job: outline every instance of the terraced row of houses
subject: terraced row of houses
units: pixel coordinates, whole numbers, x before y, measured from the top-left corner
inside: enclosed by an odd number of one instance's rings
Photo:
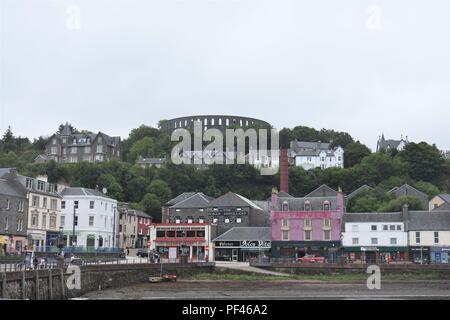
[[[163,258],[176,259],[185,251],[191,258],[200,256],[212,260],[245,261],[255,257],[268,256],[279,258],[295,259],[307,255],[315,255],[324,257],[329,261],[337,261],[340,256],[355,262],[389,262],[448,263],[450,247],[450,210],[444,210],[441,203],[429,211],[410,211],[406,205],[401,212],[375,213],[346,213],[346,198],[341,191],[323,185],[303,197],[294,197],[283,191],[273,190],[271,198],[264,201],[250,200],[240,195],[230,192],[215,199],[202,193],[190,192],[184,193],[167,202],[163,208],[163,223],[154,225],[155,232],[151,236],[151,248],[159,252]],[[413,194],[411,186],[405,185],[389,191],[397,196],[405,194]],[[446,194],[430,200],[430,205],[441,202],[436,199],[447,199]],[[201,236],[196,232],[201,229]]]

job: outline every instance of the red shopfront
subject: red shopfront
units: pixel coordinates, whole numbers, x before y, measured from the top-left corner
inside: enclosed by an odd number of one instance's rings
[[[151,240],[151,248],[156,250],[163,262],[179,262],[181,257],[186,257],[190,262],[205,261],[209,259],[209,224],[158,224],[156,225],[152,225]]]

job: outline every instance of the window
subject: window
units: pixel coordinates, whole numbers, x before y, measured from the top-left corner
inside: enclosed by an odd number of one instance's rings
[[[47,199],[45,196],[43,199],[43,208],[47,208]]]
[[[225,223],[230,223],[230,219],[229,218],[225,218]]]
[[[57,154],[57,147],[51,147],[51,154],[53,155]]]
[[[74,218],[74,225],[77,226],[78,226],[78,218],[77,214]]]
[[[26,188],[31,189],[33,186],[33,180],[31,179],[26,179]]]
[[[305,219],[304,220],[304,228],[310,228],[311,226],[311,219],[307,218]]]
[[[61,209],[65,209],[66,207],[66,203],[67,202],[63,201],[61,203]]]
[[[18,206],[18,211],[20,212],[24,212],[24,201],[22,200],[20,200]]]
[[[84,149],[84,153],[86,154],[90,154],[91,152],[91,147],[87,146],[85,146]]]
[[[358,245],[359,243],[359,238],[352,238],[352,244],[354,245]]]
[[[383,231],[387,231],[388,229],[388,225],[383,225]]]
[[[282,226],[284,227],[288,227],[289,225],[289,219],[285,218],[283,219],[282,220]]]
[[[175,223],[179,224],[181,219],[178,215],[176,218],[175,216]]]
[[[7,199],[6,202],[6,210],[9,210],[10,208],[10,199]]]
[[[331,227],[331,223],[330,219],[325,219],[323,220],[324,226],[324,228],[329,228]]]
[[[359,226],[357,224],[353,224],[352,227],[352,232],[358,232],[359,230]]]
[[[56,217],[55,215],[51,215],[50,218],[50,229],[56,229]]]
[[[390,244],[392,245],[396,245],[397,243],[397,238],[390,238]]]
[[[38,180],[38,190],[40,191],[44,191],[44,187],[45,185],[44,181],[42,181]]]
[[[236,218],[236,223],[241,223],[242,221],[242,219],[240,218]]]
[[[378,244],[378,238],[371,238],[371,244],[374,245]]]
[[[33,214],[31,219],[31,223],[33,227],[37,227],[38,225],[38,214]]]
[[[397,225],[396,227],[397,231],[401,231],[402,229],[401,225]]]
[[[389,228],[390,231],[395,231],[395,225],[390,225]]]
[[[32,206],[37,207],[39,207],[39,201],[40,203],[39,198],[38,196],[33,196],[32,199]]]
[[[89,226],[94,226],[94,216],[89,216]]]
[[[61,216],[60,219],[60,226],[63,227],[65,226],[65,216]]]
[[[5,226],[4,230],[8,230],[9,228],[9,218],[7,217],[5,217]]]
[[[102,153],[103,151],[103,146],[101,145],[97,145],[97,150],[96,148],[97,152],[96,150],[97,153]]]
[[[94,204],[95,202],[94,201],[90,201],[90,209],[94,209]]]
[[[311,240],[311,232],[310,230],[306,230],[305,232],[304,230],[304,238],[306,241]]]
[[[48,215],[44,214],[42,216],[42,228],[46,229],[47,227],[47,216]]]
[[[213,218],[213,223],[217,223],[218,222],[218,218]]]
[[[57,210],[57,200],[55,199],[51,199],[50,204],[51,210]]]
[[[203,216],[200,216],[198,220],[199,223],[204,223],[205,219]]]
[[[330,205],[328,201],[325,201],[323,205],[323,210],[326,211],[330,210]]]
[[[415,235],[417,245],[418,244],[420,243],[420,232],[416,232]]]
[[[79,208],[79,202],[78,201],[74,201],[74,208],[77,209]]]
[[[102,142],[102,138],[100,135],[98,138],[98,143],[101,144]]]
[[[189,224],[193,223],[193,219],[190,215],[188,218],[187,216],[187,223],[191,223]]]
[[[17,222],[17,231],[23,231],[23,219],[18,219]]]
[[[331,238],[331,231],[329,230],[324,230],[324,240],[330,240]]]
[[[371,231],[377,231],[377,225],[371,225]]]
[[[311,209],[311,205],[309,201],[306,201],[305,204],[305,211],[310,211]]]
[[[434,242],[435,244],[439,243],[439,232],[434,232]]]
[[[282,233],[282,240],[289,240],[289,231],[287,230],[283,230]]]
[[[76,154],[77,152],[77,148],[76,147],[72,147],[71,150],[71,154]]]

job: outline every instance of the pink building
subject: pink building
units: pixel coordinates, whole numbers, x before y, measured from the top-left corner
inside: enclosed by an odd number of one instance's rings
[[[341,228],[342,220],[345,209],[344,194],[341,192],[336,191],[325,185],[323,185],[302,198],[295,198],[284,192],[276,193],[272,192],[271,211],[270,217],[271,221],[272,256],[276,258],[291,258],[300,257],[306,254],[313,254],[325,257],[330,260],[335,260],[337,252],[340,246],[341,238]]]

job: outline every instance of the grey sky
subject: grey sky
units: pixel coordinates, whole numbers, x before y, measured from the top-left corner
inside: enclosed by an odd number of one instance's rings
[[[347,131],[374,150],[378,135],[383,131],[386,137],[399,138],[401,134],[408,135],[411,141],[427,141],[450,150],[450,1],[374,0],[265,1],[261,0],[88,0],[84,1],[44,0],[1,0],[0,53],[0,131],[11,125],[15,134],[32,137],[53,133],[61,122],[69,121],[76,127],[126,137],[131,129],[143,124],[155,126],[158,120],[197,114],[232,114],[255,117],[268,121],[278,128],[299,125]],[[76,29],[73,10],[66,11],[72,4],[80,9],[80,29]]]

